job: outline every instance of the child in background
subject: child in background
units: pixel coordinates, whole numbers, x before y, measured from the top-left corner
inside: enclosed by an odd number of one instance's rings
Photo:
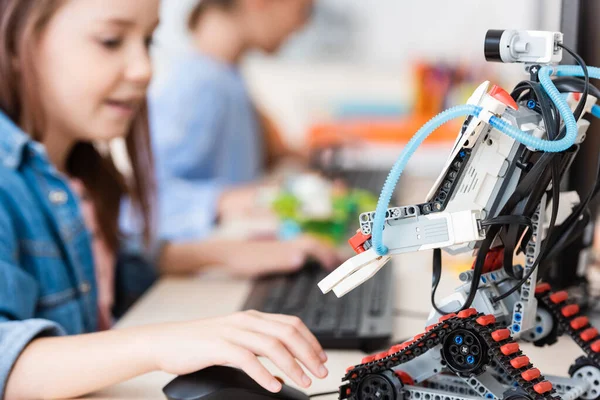
[[[114,256],[121,245],[118,227],[119,205],[124,194],[133,199],[149,243],[152,205],[152,163],[147,125],[146,92],[152,74],[149,53],[152,34],[158,22],[158,0],[0,0],[0,399],[74,398],[142,374],[158,370],[181,375],[213,365],[231,364],[241,368],[268,390],[277,392],[282,386],[261,364],[255,355],[267,356],[298,384],[306,388],[311,382],[298,363],[320,378],[327,375],[323,350],[308,329],[296,318],[248,311],[224,317],[119,330],[96,332],[110,325],[110,306],[117,295],[112,290]],[[114,166],[106,143],[117,137],[125,137],[134,170],[132,179],[126,181]],[[89,230],[85,228],[84,214],[88,220]]]
[[[165,260],[174,261],[179,243],[188,242],[188,257],[193,247],[189,242],[207,239],[217,220],[225,220],[257,214],[261,212],[258,200],[262,187],[259,182],[269,167],[284,159],[299,156],[287,148],[271,122],[257,111],[238,67],[248,51],[259,50],[268,53],[275,53],[290,35],[302,27],[311,15],[313,0],[201,0],[192,10],[187,23],[194,43],[192,51],[176,63],[171,70],[168,78],[151,92],[150,103],[151,128],[159,178],[160,213],[159,230],[162,238],[172,243],[164,252]],[[273,242],[266,246],[264,242],[250,242],[241,246],[252,246],[256,243],[279,259],[281,246],[305,248],[305,237],[295,245]],[[261,257],[259,252],[249,252],[247,262],[256,265],[252,269],[260,271],[265,263],[272,264],[268,258]],[[314,240],[309,247],[319,246]]]

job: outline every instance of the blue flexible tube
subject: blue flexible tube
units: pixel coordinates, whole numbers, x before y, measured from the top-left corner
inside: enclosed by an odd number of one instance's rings
[[[584,75],[582,67],[574,65],[569,66],[565,65],[563,66],[549,67],[545,67],[541,69],[548,68],[554,71],[557,76],[569,76],[584,77]],[[596,67],[591,67],[587,66],[588,72],[590,78],[600,79],[600,68]]]
[[[373,246],[378,255],[385,255],[388,251],[387,247],[383,244],[383,229],[385,221],[385,215],[394,191],[399,179],[409,160],[420,145],[431,133],[444,124],[456,118],[468,116],[478,116],[482,109],[481,107],[472,105],[464,105],[451,108],[441,113],[425,124],[411,139],[402,151],[398,159],[392,168],[381,192],[377,205],[375,217],[373,224]]]
[[[584,76],[583,69],[579,66],[558,66],[555,71],[557,76],[573,76],[582,77]],[[591,78],[600,79],[600,68],[596,67],[588,67],[588,73]],[[591,114],[600,119],[600,106],[595,105],[592,109]]]

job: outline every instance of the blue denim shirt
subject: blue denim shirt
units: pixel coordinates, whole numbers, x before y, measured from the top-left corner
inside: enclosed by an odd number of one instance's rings
[[[79,199],[68,186],[67,181],[50,163],[42,145],[32,140],[0,111],[0,400],[4,397],[7,379],[14,364],[26,345],[35,338],[43,336],[87,333],[97,330],[97,295],[90,233],[86,228],[80,209]]]

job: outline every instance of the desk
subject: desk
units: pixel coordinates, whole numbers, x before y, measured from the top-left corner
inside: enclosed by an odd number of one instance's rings
[[[158,282],[131,310],[117,325],[116,329],[147,324],[211,317],[234,312],[240,309],[251,287],[251,282],[216,276],[202,276],[194,278],[165,278]],[[395,318],[395,341],[402,340],[421,332],[430,308],[429,295],[431,278],[430,253],[416,253],[397,257],[394,264],[387,268],[394,268],[394,277],[397,284],[396,308],[405,311]],[[87,398],[92,399],[119,400],[140,399],[165,400],[160,389],[174,377],[165,373],[158,372],[145,375],[107,389]],[[582,353],[576,345],[564,336],[553,348],[540,349],[528,344],[523,344],[522,348],[536,366],[547,374],[566,376],[569,365]],[[325,380],[315,380],[308,392],[310,394],[333,391],[339,386],[341,377],[348,366],[359,363],[364,354],[358,351],[328,351],[329,359],[327,364],[330,374]],[[458,283],[456,271],[446,270],[438,291],[440,295],[449,294]],[[273,365],[265,361],[268,368],[278,375],[283,376]],[[318,398],[324,400],[337,399],[336,395]]]

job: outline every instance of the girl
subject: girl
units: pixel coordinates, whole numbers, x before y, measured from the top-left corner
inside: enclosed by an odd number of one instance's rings
[[[256,355],[267,356],[298,384],[307,387],[312,381],[303,373],[299,361],[318,377],[326,376],[325,353],[301,321],[290,317],[247,312],[219,318],[95,333],[105,322],[107,301],[100,301],[101,293],[109,296],[111,257],[120,245],[117,224],[121,197],[126,194],[133,199],[149,238],[151,207],[152,173],[146,116],[145,93],[152,74],[147,50],[158,19],[158,0],[0,0],[0,355],[0,399],[30,399],[76,397],[157,369],[180,375],[217,364],[232,364],[241,368],[266,388],[276,393],[282,386],[257,360]],[[119,174],[106,150],[107,141],[125,136],[134,168],[133,178],[128,182]],[[90,235],[84,225],[80,200],[66,180],[73,178],[89,198],[96,239],[93,254]]]
[[[192,51],[176,63],[164,84],[154,86],[150,99],[152,135],[157,159],[161,213],[160,224],[161,236],[175,242],[203,239],[211,229],[215,220],[235,218],[241,215],[256,215],[261,191],[259,181],[266,169],[284,158],[296,156],[282,141],[271,123],[259,113],[252,101],[239,70],[239,65],[246,54],[255,49],[268,53],[276,53],[289,36],[307,23],[314,0],[197,0],[189,16],[188,26],[193,42]]]

